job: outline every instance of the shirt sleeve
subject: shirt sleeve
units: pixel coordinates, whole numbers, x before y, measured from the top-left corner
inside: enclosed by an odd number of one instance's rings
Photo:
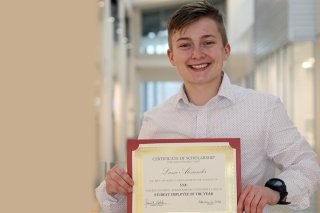
[[[148,117],[146,112],[143,117],[143,119],[139,134],[138,138],[141,139],[153,138],[151,136],[154,131],[153,128],[154,130],[154,125],[151,124],[153,123],[151,123],[149,118]]]
[[[106,189],[106,185],[105,181],[104,181],[100,183],[100,184],[96,189],[96,197],[103,211],[109,213],[126,213],[127,201],[127,200],[126,196],[117,194],[118,195],[112,196],[108,195],[106,192],[105,187]]]
[[[288,193],[287,201],[292,203],[288,206],[293,209],[304,209],[310,206],[310,199],[320,184],[320,170],[316,154],[312,149],[307,141],[300,134],[297,129],[292,123],[288,116],[284,106],[278,98],[271,110],[267,113],[271,113],[270,119],[268,123],[269,127],[268,135],[266,145],[268,155],[275,163],[280,170],[278,177],[279,178],[285,181]]]

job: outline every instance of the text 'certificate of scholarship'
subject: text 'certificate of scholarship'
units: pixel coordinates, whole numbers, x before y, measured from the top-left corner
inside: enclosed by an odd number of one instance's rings
[[[127,160],[128,172],[134,181],[133,192],[128,195],[128,203],[127,212],[130,213],[224,213],[237,213],[237,202],[241,189],[241,177],[240,138],[207,138],[205,139],[157,139],[129,140],[127,147]]]

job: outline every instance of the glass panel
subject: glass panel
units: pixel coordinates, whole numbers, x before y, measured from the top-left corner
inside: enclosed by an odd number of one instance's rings
[[[281,49],[258,63],[255,74],[255,89],[272,94],[276,96],[280,97],[287,109],[289,115],[294,123],[302,134],[313,147],[314,145],[314,98],[315,96],[313,79],[314,77],[314,63],[315,63],[313,46],[313,42],[302,42],[293,44],[292,45]]]
[[[167,8],[157,8],[155,9],[142,11],[142,34],[140,46],[140,53],[147,55],[157,55],[166,54],[168,47],[168,40],[167,42],[168,36],[167,29],[166,27],[167,21],[172,14],[178,7],[178,6]]]
[[[170,97],[178,92],[181,87],[182,83],[178,81],[144,81],[146,82],[141,83],[140,88],[141,102],[141,106],[140,117],[142,117],[143,113],[147,111],[153,107],[158,105],[162,103]]]
[[[306,138],[311,145],[314,146],[314,88],[313,80],[314,78],[314,65],[315,61],[314,57],[313,42],[304,42],[300,43],[294,44],[293,53],[294,60],[293,75],[293,84],[292,88],[293,96],[293,105],[294,107],[293,112],[293,116],[294,122],[297,127]]]

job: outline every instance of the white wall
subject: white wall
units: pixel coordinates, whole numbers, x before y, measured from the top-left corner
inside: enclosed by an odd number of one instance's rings
[[[228,31],[229,39],[230,43],[233,43],[240,39],[252,26],[254,22],[254,0],[228,0],[227,3],[227,8],[228,20],[227,18],[228,26]]]
[[[226,65],[225,69],[229,74],[232,81],[237,81],[242,78],[251,70],[253,58],[252,54],[253,48],[253,35],[254,13],[254,0],[228,0],[227,3],[227,31],[229,42],[231,46],[231,55]]]

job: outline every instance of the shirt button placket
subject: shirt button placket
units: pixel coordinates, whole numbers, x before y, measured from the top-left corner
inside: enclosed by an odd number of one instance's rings
[[[196,133],[196,137],[199,138],[203,138],[207,137],[207,109],[202,109],[198,111],[197,118]]]

